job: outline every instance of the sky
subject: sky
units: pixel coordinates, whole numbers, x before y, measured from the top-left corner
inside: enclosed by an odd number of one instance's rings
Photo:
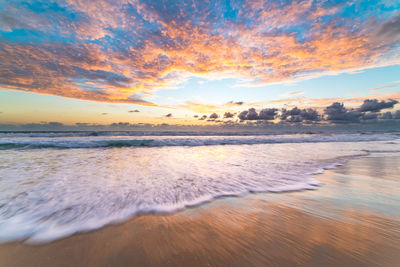
[[[158,1],[116,0],[89,1],[79,0],[36,1],[0,0],[0,125],[76,125],[110,125],[114,124],[145,125],[264,125],[274,123],[302,124],[319,123],[359,123],[400,120],[400,38],[400,2],[395,0],[369,1],[253,1],[249,0],[233,1],[182,1],[162,0]]]

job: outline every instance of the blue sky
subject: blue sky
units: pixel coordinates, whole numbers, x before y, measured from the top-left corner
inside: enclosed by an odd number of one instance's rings
[[[39,1],[0,0],[0,122],[4,124],[36,123],[54,121],[70,124],[81,122],[105,124],[120,121],[136,123],[203,124],[216,122],[193,117],[217,113],[221,118],[226,111],[238,116],[240,112],[253,108],[258,112],[267,108],[313,108],[322,114],[325,107],[334,102],[343,102],[348,109],[359,107],[367,99],[375,99],[379,101],[400,100],[400,53],[400,3],[396,1],[246,1],[139,1],[129,0],[84,2],[75,0]],[[396,111],[399,105],[395,104],[386,111]],[[243,103],[233,105],[230,101]]]

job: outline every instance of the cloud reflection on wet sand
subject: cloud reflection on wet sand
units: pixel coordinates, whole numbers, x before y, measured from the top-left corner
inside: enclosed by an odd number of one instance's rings
[[[204,205],[168,215],[143,215],[117,226],[110,226],[94,232],[77,235],[45,245],[33,246],[17,243],[0,245],[0,266],[20,266],[28,264],[32,266],[54,265],[61,266],[81,265],[86,266],[142,266],[146,265],[157,266],[254,266],[294,266],[298,265],[313,266],[396,266],[400,261],[400,215],[395,208],[400,196],[394,192],[400,181],[398,175],[399,157],[387,157],[385,158],[364,158],[353,160],[335,170],[328,171],[317,178],[326,184],[315,191],[275,194],[261,194],[249,195],[242,198],[224,198]],[[378,190],[374,185],[377,181],[381,185]],[[378,165],[382,168],[371,168]]]

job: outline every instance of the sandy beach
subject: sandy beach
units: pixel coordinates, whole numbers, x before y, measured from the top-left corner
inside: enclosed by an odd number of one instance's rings
[[[400,267],[400,0],[365,1],[289,0],[281,1],[151,0],[0,0],[0,267],[117,267],[121,266],[222,267],[281,266],[352,267],[356,266]]]
[[[251,194],[241,197],[227,197],[170,214],[148,214],[137,216],[122,224],[108,226],[96,231],[78,234],[50,243],[39,245],[32,245],[21,242],[8,243],[0,245],[0,266],[400,266],[400,225],[399,196],[400,180],[399,174],[400,157],[389,156],[385,157],[366,157],[351,160],[343,165],[315,177],[325,184],[314,190],[285,193],[267,193]]]

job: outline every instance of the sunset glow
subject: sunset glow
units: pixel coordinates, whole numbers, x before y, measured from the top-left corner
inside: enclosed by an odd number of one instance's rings
[[[324,108],[337,101],[351,108],[361,105],[365,99],[400,100],[399,65],[399,4],[395,1],[354,2],[331,1],[199,1],[94,1],[0,1],[0,94],[1,98],[0,123],[5,124],[19,124],[49,122],[53,121],[71,125],[78,123],[110,124],[116,122],[184,125],[209,124],[226,121],[225,112],[236,114],[228,119],[236,124],[240,112],[254,107],[258,112],[265,108],[316,108],[322,116]],[[223,120],[198,119],[215,113]]]

